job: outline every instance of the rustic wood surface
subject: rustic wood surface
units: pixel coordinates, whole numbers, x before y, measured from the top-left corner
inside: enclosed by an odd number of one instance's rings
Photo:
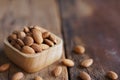
[[[57,6],[55,1],[53,0],[11,0],[0,0],[0,65],[1,65],[5,63],[11,63],[11,66],[9,70],[5,72],[1,73],[0,74],[0,80],[11,80],[11,76],[16,72],[20,71],[24,72],[25,76],[23,80],[33,80],[35,76],[40,75],[45,80],[68,80],[67,70],[66,67],[63,66],[63,70],[62,74],[58,77],[54,77],[52,74],[53,69],[57,66],[60,65],[59,62],[57,62],[50,66],[40,71],[35,73],[29,74],[25,72],[11,62],[9,60],[5,55],[3,49],[3,41],[9,33],[13,31],[13,30],[20,29],[25,25],[38,25],[42,26],[47,29],[59,36],[62,37],[61,32],[61,30],[58,10],[58,6]],[[64,54],[63,57],[64,59]]]
[[[73,68],[69,68],[69,74],[70,80],[80,80],[78,76],[79,76],[80,71],[85,71],[89,73],[92,78],[92,80],[109,80],[105,77],[105,73],[110,70],[112,70],[119,74],[119,79],[117,80],[120,80],[120,49],[119,51],[120,45],[120,1],[118,0],[59,0],[58,2],[60,7],[61,17],[63,34],[64,34],[65,45],[67,58],[69,58],[75,61],[75,65]],[[84,46],[85,46],[86,50],[85,55],[79,55],[75,54],[72,50],[75,45],[78,45],[76,44],[80,44]],[[87,68],[84,68],[80,67],[80,61],[86,58],[92,58],[94,59],[94,63],[91,67]]]
[[[0,0],[0,65],[7,62],[11,63],[11,67],[8,71],[1,73],[0,74],[0,80],[10,80],[11,77],[15,72],[22,71],[24,72],[25,76],[23,80],[33,80],[33,79],[36,75],[40,75],[41,76],[46,80],[80,80],[79,75],[80,71],[85,71],[89,73],[92,78],[92,80],[108,80],[105,76],[106,72],[110,70],[112,70],[119,74],[119,79],[117,80],[120,80],[120,49],[119,51],[120,43],[120,37],[119,39],[120,33],[120,14],[120,1],[118,0],[4,0]],[[29,74],[25,72],[11,62],[5,55],[3,49],[3,43],[4,37],[5,39],[7,35],[14,30],[22,28],[25,25],[40,25],[61,37],[63,36],[65,49],[66,57],[73,60],[75,62],[75,66],[71,68],[68,68],[68,72],[66,68],[67,67],[63,67],[63,71],[60,77],[53,77],[52,73],[51,72],[58,64],[59,66],[59,62],[57,62],[50,66],[44,69],[39,72],[33,74]],[[94,59],[94,63],[91,67],[87,68],[84,68],[80,67],[80,61],[87,58],[92,58]],[[85,55],[79,55],[74,53],[73,50],[74,46],[76,45],[79,44],[85,46],[86,50]],[[60,22],[61,19],[61,24]],[[64,54],[63,57],[64,59]]]

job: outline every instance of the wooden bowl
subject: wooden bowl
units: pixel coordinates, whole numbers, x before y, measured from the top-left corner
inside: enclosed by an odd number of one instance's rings
[[[62,48],[63,42],[60,38],[56,36],[57,41],[58,41],[56,45],[52,47],[51,47],[48,49],[36,54],[26,54],[21,52],[17,49],[12,46],[8,41],[7,38],[4,42],[4,50],[8,58],[14,63],[23,69],[27,72],[31,73],[36,72],[44,68],[60,59],[62,55]]]

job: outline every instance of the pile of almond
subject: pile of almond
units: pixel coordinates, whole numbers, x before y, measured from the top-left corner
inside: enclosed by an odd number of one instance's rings
[[[26,54],[31,54],[40,52],[49,48],[50,47],[54,46],[57,42],[57,40],[55,36],[49,32],[47,31],[45,31],[40,28],[38,27],[40,26],[34,26],[32,27],[23,27],[25,28],[21,31],[15,31],[11,34],[8,36],[8,40],[10,44],[22,52]]]

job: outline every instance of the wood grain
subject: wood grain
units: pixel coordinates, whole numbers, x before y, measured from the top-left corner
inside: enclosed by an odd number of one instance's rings
[[[0,0],[0,65],[7,62],[12,64],[9,70],[3,73],[0,73],[0,80],[10,80],[12,75],[17,72],[20,71],[24,72],[25,76],[23,80],[33,80],[35,76],[40,75],[45,80],[68,80],[67,71],[66,67],[63,66],[63,70],[62,74],[58,77],[54,77],[52,74],[52,70],[57,66],[60,65],[59,62],[57,62],[50,66],[36,73],[30,74],[29,74],[25,72],[21,69],[15,65],[10,61],[9,60],[4,54],[3,47],[3,41],[7,36],[8,34],[14,30],[19,29],[20,29],[25,25],[39,25],[49,30],[59,36],[62,37],[61,32],[60,22],[59,17],[58,9],[55,1],[53,0],[4,0]],[[63,57],[64,59],[64,54]]]
[[[58,0],[59,5],[60,7],[61,17],[63,29],[64,38],[66,45],[65,43],[66,48],[66,52],[67,58],[71,59],[75,61],[75,65],[73,68],[69,68],[69,74],[70,80],[80,80],[79,75],[80,71],[85,71],[89,73],[92,79],[93,80],[108,80],[105,76],[106,72],[110,70],[112,70],[116,72],[120,77],[120,49],[119,51],[120,43],[120,19],[120,1],[118,0]],[[86,50],[85,55],[78,55],[76,54],[72,51],[75,45],[76,45],[79,44],[85,46]],[[94,64],[90,67],[88,68],[84,68],[80,67],[80,62],[86,58],[93,58],[94,60]],[[120,80],[120,78],[118,79],[119,80]]]

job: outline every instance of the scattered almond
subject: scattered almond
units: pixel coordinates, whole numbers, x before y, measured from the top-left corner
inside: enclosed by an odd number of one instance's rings
[[[24,42],[20,39],[18,39],[17,38],[16,43],[22,47],[23,45],[24,47]]]
[[[44,41],[47,45],[52,46],[54,46],[54,43],[48,39],[45,39]]]
[[[25,75],[21,72],[19,72],[15,73],[12,77],[12,80],[21,80],[24,76]]]
[[[43,40],[44,39],[45,39],[49,37],[50,35],[50,33],[49,32],[46,32],[42,33]]]
[[[38,44],[34,43],[30,46],[35,50],[33,51],[40,52],[42,51],[42,49]]]
[[[75,52],[79,54],[84,54],[85,50],[85,48],[83,46],[79,45],[77,45],[74,49]]]
[[[49,37],[49,39],[55,43],[56,45],[57,41],[57,40],[55,36],[51,34]]]
[[[62,72],[62,68],[63,67],[59,66],[55,68],[53,72],[54,73],[54,77],[55,75],[56,77],[60,75]]]
[[[63,61],[62,61],[64,65],[69,66],[67,67],[71,67],[74,66],[74,62],[72,60],[68,59],[63,59]]]
[[[41,44],[39,45],[42,50],[48,49],[49,47],[49,46],[45,44]]]
[[[27,35],[22,31],[20,33],[19,31],[17,35],[18,39],[25,39],[23,38]]]
[[[34,49],[28,46],[24,46],[21,51],[24,53],[28,54],[32,54],[35,53]]]
[[[91,80],[91,78],[89,74],[83,71],[84,72],[80,72],[80,78],[83,80]]]
[[[10,65],[9,63],[5,63],[7,64],[2,64],[0,67],[0,72],[3,72],[9,69]]]
[[[42,33],[40,31],[36,29],[32,29],[33,37],[36,43],[41,44],[43,42]]]
[[[38,76],[37,77],[36,75],[35,80],[43,80],[42,77]]]
[[[113,80],[119,79],[118,78],[117,72],[116,74],[114,71],[108,71],[107,73],[107,77]]]
[[[29,36],[26,36],[23,40],[24,44],[28,46],[31,46],[34,42],[33,38]]]
[[[24,27],[23,31],[26,33],[28,33],[30,31],[28,27]]]
[[[89,58],[91,59],[86,59],[81,62],[80,65],[83,67],[88,67],[92,65],[93,63],[93,59]]]

